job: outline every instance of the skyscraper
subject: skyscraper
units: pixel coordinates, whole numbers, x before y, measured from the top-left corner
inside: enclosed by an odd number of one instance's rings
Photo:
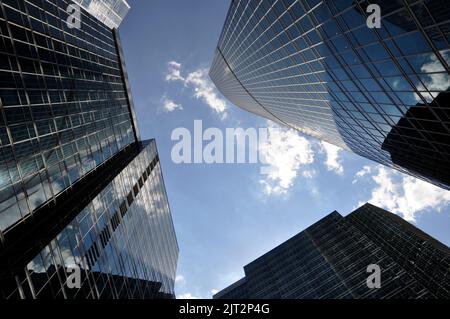
[[[0,289],[3,298],[148,298],[173,297],[178,248],[163,180],[155,142],[151,141],[133,143],[115,155],[94,171],[87,174],[69,190],[57,198],[55,202],[42,207],[36,211],[34,220],[28,221],[13,234],[14,238],[8,236],[0,252],[1,268]],[[82,277],[80,289],[70,289],[66,283],[73,267],[80,268]]]
[[[173,297],[174,281],[178,252],[177,243],[154,140],[141,143],[118,33],[113,27],[118,26],[129,8],[125,1],[74,1],[80,5],[80,28],[66,23],[72,11],[68,10],[73,1],[23,0],[5,0],[0,3],[0,99],[1,103],[0,136],[0,296],[4,298],[68,298],[77,297],[100,298],[142,298]],[[70,290],[65,281],[72,268],[78,268],[83,278],[81,289]]]
[[[380,0],[375,2],[381,8],[381,28],[369,28],[366,22],[373,11],[366,12],[368,1],[356,1],[263,0],[258,1],[233,0],[222,31],[210,72],[211,78],[223,95],[239,107],[381,163],[426,180],[446,189],[450,189],[449,169],[450,165],[450,116],[447,90],[450,86],[450,47],[448,37],[450,10],[446,1],[438,0],[409,2]],[[419,161],[411,163],[415,157],[420,157]]]
[[[387,298],[450,298],[450,249],[396,215],[369,204],[365,204],[344,218],[336,211],[316,223],[259,258],[244,267],[245,277],[215,295],[215,299],[248,299],[269,298],[292,299],[302,298],[309,299]],[[378,288],[368,284],[375,283],[370,276],[376,274],[374,267],[379,267],[380,272]]]
[[[126,0],[74,0],[72,1],[80,6],[93,16],[110,28],[118,28],[120,24],[127,14],[130,8],[130,7]]]

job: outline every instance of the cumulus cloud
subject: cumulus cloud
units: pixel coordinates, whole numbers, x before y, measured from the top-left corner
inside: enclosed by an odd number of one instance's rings
[[[202,299],[198,297],[193,295],[192,293],[184,293],[179,295],[178,294],[177,299]]]
[[[424,63],[421,67],[421,72],[427,73],[424,77],[423,81],[426,87],[420,83],[416,84],[422,95],[429,103],[437,96],[436,92],[430,93],[432,94],[426,92],[427,90],[431,91],[446,91],[450,86],[450,78],[440,62],[434,54],[431,54],[429,58],[430,62]],[[418,102],[422,103],[422,101],[416,93],[414,93],[415,98]]]
[[[177,275],[175,279],[176,284],[177,283],[180,283],[185,281],[185,279],[183,275]]]
[[[376,184],[371,193],[371,198],[367,201],[373,204],[384,208],[392,212],[400,215],[405,219],[409,221],[415,221],[418,215],[428,210],[440,212],[442,208],[450,203],[450,192],[426,182],[407,175],[402,174],[396,171],[380,165],[372,169],[373,173],[372,179]]]
[[[309,179],[313,178],[317,175],[317,171],[313,169],[307,169],[302,172],[302,176],[306,178],[310,178]]]
[[[443,67],[441,63],[438,61],[437,57],[433,54],[430,62],[426,63],[421,67],[421,71],[427,73],[428,81],[427,79],[426,84],[429,90],[446,91],[450,86],[450,78]],[[444,72],[446,73],[432,73],[434,72]]]
[[[277,127],[269,121],[267,139],[261,139],[259,145],[259,150],[260,160],[268,165],[261,168],[261,173],[266,176],[259,182],[263,186],[264,192],[268,195],[275,195],[286,194],[299,174],[302,168],[314,162],[314,153],[311,142],[307,138],[300,136],[298,132],[292,129]],[[304,170],[302,175],[308,178],[314,175],[311,170]]]
[[[168,82],[178,81],[191,88],[194,90],[194,97],[202,101],[223,119],[227,118],[227,102],[219,96],[214,85],[208,77],[208,70],[204,68],[199,68],[189,73],[185,76],[183,76],[181,71],[182,65],[175,61],[170,61],[168,64],[168,71],[165,78]]]
[[[172,112],[178,110],[182,110],[183,108],[181,104],[178,104],[176,103],[171,99],[164,95],[162,99],[162,107],[163,111],[168,112]]]
[[[194,86],[195,92],[195,97],[200,99],[204,101],[208,105],[216,112],[224,115],[227,107],[226,101],[220,98],[215,91],[215,87],[209,79],[207,69],[198,69],[188,75],[186,79],[186,83]]]
[[[212,295],[214,295],[218,293],[220,291],[217,289],[212,289],[211,292]]]
[[[359,179],[367,175],[371,174],[372,170],[372,167],[369,165],[365,165],[361,170],[356,173],[355,178],[352,182],[352,184],[353,184],[357,183]]]
[[[185,81],[185,80],[181,75],[181,64],[175,61],[171,61],[169,62],[168,63],[168,71],[165,78],[167,82],[168,81]]]
[[[344,171],[341,158],[339,156],[342,149],[334,145],[322,141],[321,144],[322,149],[325,153],[326,154],[326,158],[325,165],[328,171],[332,171],[339,175],[343,175]]]
[[[365,165],[361,170],[356,173],[356,177],[362,177],[367,175],[371,173],[372,169],[372,167],[368,165]]]

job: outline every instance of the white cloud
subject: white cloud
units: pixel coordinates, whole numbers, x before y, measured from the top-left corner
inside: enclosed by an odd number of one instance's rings
[[[212,295],[214,295],[218,293],[220,291],[217,289],[212,289],[211,292]]]
[[[326,158],[325,165],[328,171],[332,171],[339,175],[343,175],[344,171],[341,158],[340,159],[339,154],[342,150],[342,149],[334,145],[322,141],[321,144],[322,149],[325,153],[326,154]]]
[[[168,61],[168,71],[165,78],[167,82],[168,81],[178,81],[178,80],[182,81],[186,80],[181,76],[181,64],[174,61],[170,61],[169,63]]]
[[[219,96],[215,87],[208,76],[208,70],[204,68],[199,68],[187,74],[184,78],[181,73],[181,69],[182,65],[179,63],[171,60],[168,64],[168,71],[165,78],[167,82],[178,81],[182,82],[185,86],[190,87],[194,90],[194,97],[201,100],[215,112],[220,115],[223,120],[227,117],[227,102]]]
[[[434,54],[430,54],[430,62],[424,63],[421,67],[421,72],[427,73],[425,79],[423,80],[426,88],[420,83],[416,84],[423,97],[429,102],[433,101],[437,94],[438,93],[434,92],[431,94],[426,92],[427,90],[431,91],[446,91],[450,86],[450,77],[447,73],[443,67],[441,63]],[[414,97],[418,102],[423,103],[422,101],[416,93],[414,93]],[[439,72],[441,73],[434,73]]]
[[[401,215],[408,221],[415,221],[418,215],[429,209],[440,212],[442,208],[450,203],[450,192],[426,182],[410,176],[404,175],[394,170],[381,166],[377,166],[374,170],[373,180],[377,185],[372,191],[371,198],[367,201],[373,204],[384,208],[394,213]]]
[[[431,73],[433,74],[427,74],[428,79],[425,84],[426,84],[429,90],[446,91],[450,86],[450,78],[446,72],[442,65],[438,60],[436,56],[433,54],[430,62],[426,63],[421,67],[421,71],[427,73]],[[443,73],[433,73],[434,72],[445,72]]]
[[[208,73],[207,69],[198,69],[188,75],[186,79],[186,83],[194,86],[195,92],[195,97],[201,99],[208,105],[217,113],[224,114],[227,108],[226,101],[220,98],[217,94],[214,86],[208,77]]]
[[[181,104],[178,104],[176,103],[165,95],[164,95],[162,99],[162,107],[165,112],[172,112],[178,110],[182,110],[183,108]]]
[[[356,173],[356,177],[362,177],[371,173],[372,169],[372,167],[368,165],[365,165],[361,170]]]
[[[352,182],[352,184],[353,184],[357,183],[359,179],[367,175],[371,174],[372,170],[372,167],[369,165],[365,165],[362,169],[355,174],[355,178]]]
[[[307,169],[309,170],[305,170],[302,172],[302,176],[306,178],[312,179],[313,178],[317,175],[317,171],[313,169]]]
[[[307,138],[300,136],[298,132],[292,129],[278,127],[268,121],[268,135],[267,140],[261,139],[259,147],[260,160],[269,165],[261,168],[262,173],[265,174],[265,178],[261,179],[260,183],[263,187],[265,193],[268,195],[274,194],[275,195],[286,194],[289,189],[293,184],[299,173],[301,168],[314,162],[314,154],[312,144]],[[303,173],[303,177],[313,177],[312,171],[308,170]]]
[[[184,293],[179,295],[178,294],[177,299],[202,299],[198,297],[193,295],[192,293]]]
[[[183,275],[177,275],[175,279],[175,283],[180,283],[185,281],[185,279]]]

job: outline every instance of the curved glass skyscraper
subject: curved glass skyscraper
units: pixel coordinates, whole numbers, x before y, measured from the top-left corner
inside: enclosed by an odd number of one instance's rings
[[[210,73],[211,78],[221,92],[232,102],[242,108],[373,160],[426,180],[446,189],[450,189],[450,117],[449,105],[450,71],[450,9],[446,0],[417,1],[383,0],[378,1],[284,0],[233,0],[219,41]],[[366,9],[370,2],[378,4],[381,10],[381,28],[369,28],[366,22],[372,12]]]

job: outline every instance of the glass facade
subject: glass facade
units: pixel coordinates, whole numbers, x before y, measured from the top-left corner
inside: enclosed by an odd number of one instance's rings
[[[237,106],[358,154],[428,181],[450,190],[450,94],[450,8],[445,0],[412,1],[386,0],[371,1],[347,0],[338,1],[324,0],[233,0],[227,16],[210,71],[211,78],[223,95]],[[368,29],[366,8],[372,2],[381,7],[381,28]]]
[[[120,24],[127,14],[130,8],[130,7],[126,0],[72,0],[79,5],[89,13],[110,28],[118,28]]]
[[[1,105],[0,128],[0,236],[28,217],[46,202],[56,200],[57,196],[75,183],[87,173],[95,169],[122,149],[137,140],[137,130],[133,120],[127,86],[116,33],[82,9],[81,29],[69,29],[66,23],[68,1],[26,0],[5,0],[0,3],[0,101]]]
[[[81,1],[81,28],[68,28],[66,10],[72,0],[0,0],[0,298],[7,299],[29,298],[114,298],[173,298],[178,248],[155,142],[151,140],[141,143],[118,32],[98,16],[103,14],[108,18],[113,10],[123,18],[125,1]],[[76,268],[81,272],[80,288],[71,288],[69,277]]]
[[[215,295],[215,299],[257,299],[261,298],[292,299],[337,299],[396,298],[400,299],[419,298],[450,298],[450,249],[397,216],[367,203],[344,218],[339,213],[334,212],[243,268],[246,277]],[[368,288],[367,280],[371,272],[367,272],[367,267],[372,264],[378,265],[381,270],[381,288]]]
[[[132,145],[122,152],[121,157],[113,159],[104,164],[104,169],[84,177],[96,186],[74,193],[70,201],[51,209],[61,212],[51,222],[49,226],[35,228],[30,227],[28,236],[22,238],[12,248],[15,254],[23,254],[22,248],[28,256],[18,258],[9,254],[0,258],[8,264],[0,279],[0,296],[7,299],[30,298],[82,298],[94,299],[101,298],[173,298],[178,248],[155,142],[154,140]],[[81,269],[82,279],[80,288],[68,288],[69,269]],[[67,206],[73,207],[75,217],[63,227],[54,227],[70,217],[63,212]],[[106,183],[96,193],[99,179]],[[52,233],[50,242],[44,239]]]

